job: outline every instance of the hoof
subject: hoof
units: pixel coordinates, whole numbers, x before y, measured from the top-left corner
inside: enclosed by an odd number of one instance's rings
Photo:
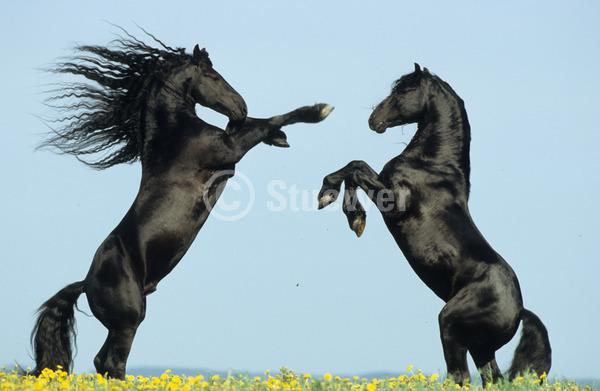
[[[330,204],[335,201],[336,197],[334,193],[330,193],[324,196],[319,199],[318,208],[319,210],[322,209]]]
[[[330,106],[325,104],[323,108],[321,109],[320,114],[320,120],[323,120],[333,111],[334,107]]]
[[[356,233],[357,237],[361,237],[364,231],[366,223],[365,219],[361,217],[358,217],[353,221],[351,229]]]
[[[277,138],[269,140],[269,144],[276,147],[285,148],[289,148],[290,146],[288,142],[284,139]]]
[[[290,146],[288,142],[287,141],[287,135],[280,129],[276,129],[272,131],[271,131],[269,135],[263,142],[269,145],[282,148],[289,148]]]

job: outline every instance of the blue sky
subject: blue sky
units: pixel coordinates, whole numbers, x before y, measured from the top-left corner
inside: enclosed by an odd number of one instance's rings
[[[0,365],[31,364],[29,338],[36,308],[64,285],[84,278],[96,248],[122,217],[135,197],[140,179],[140,164],[118,166],[99,173],[71,158],[34,150],[47,128],[35,115],[54,114],[43,105],[41,92],[60,79],[38,70],[68,53],[75,44],[106,44],[118,31],[107,22],[115,23],[142,37],[137,23],[170,45],[191,48],[197,43],[208,50],[215,67],[246,100],[251,117],[267,117],[309,104],[326,101],[336,109],[323,124],[288,127],[289,150],[259,145],[242,160],[219,205],[220,215],[211,216],[185,258],[148,299],[148,314],[136,337],[127,366],[179,367],[262,371],[287,366],[300,373],[353,375],[382,370],[400,374],[409,364],[430,373],[446,371],[436,318],[443,304],[413,273],[373,206],[369,206],[365,234],[359,239],[349,230],[339,204],[317,212],[315,196],[323,177],[354,159],[365,160],[376,170],[400,153],[415,131],[414,125],[391,129],[381,136],[368,129],[367,120],[374,105],[388,95],[392,82],[412,69],[415,61],[447,81],[465,101],[472,129],[470,211],[477,225],[492,246],[513,266],[520,280],[526,307],[535,312],[548,327],[553,349],[552,376],[600,378],[600,330],[597,244],[600,233],[598,198],[600,161],[596,150],[600,144],[598,99],[600,59],[599,3],[591,1],[559,2],[376,2],[342,1],[184,2],[133,1],[47,2],[0,2],[3,59],[0,65],[0,173],[0,224],[2,320],[0,324]],[[78,313],[77,372],[92,371],[92,361],[107,334],[97,319]],[[501,369],[508,369],[517,338],[497,354]],[[201,117],[224,127],[224,117],[198,110]],[[84,295],[78,305],[89,314]]]

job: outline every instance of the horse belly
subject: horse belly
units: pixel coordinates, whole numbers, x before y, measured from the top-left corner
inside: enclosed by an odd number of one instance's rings
[[[418,259],[412,259],[405,254],[410,266],[421,280],[439,297],[446,302],[450,299],[452,292],[452,287],[453,273],[452,271],[443,260],[427,259],[428,260]]]

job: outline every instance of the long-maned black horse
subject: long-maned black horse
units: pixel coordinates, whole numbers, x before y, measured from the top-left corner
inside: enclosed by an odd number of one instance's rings
[[[325,177],[319,196],[319,208],[326,207],[338,197],[343,181],[345,185],[343,209],[352,230],[360,237],[365,227],[366,212],[356,197],[357,188],[362,188],[379,209],[390,232],[414,271],[430,289],[446,303],[439,315],[439,325],[448,374],[458,383],[469,379],[467,352],[471,355],[485,383],[496,380],[502,376],[495,359],[495,352],[513,338],[522,319],[523,323],[522,336],[509,371],[510,379],[528,369],[540,374],[550,371],[551,351],[547,330],[538,317],[524,307],[519,283],[513,269],[488,243],[473,222],[467,205],[470,187],[470,127],[463,101],[446,82],[415,63],[415,71],[395,81],[391,94],[376,107],[369,119],[369,128],[381,134],[388,128],[410,123],[418,123],[417,131],[402,153],[387,163],[379,174],[363,161],[353,161],[341,169]]]
[[[56,369],[60,364],[66,371],[72,367],[73,308],[79,296],[85,292],[93,315],[108,329],[108,337],[94,360],[96,370],[111,377],[122,378],[126,375],[126,363],[136,330],[145,317],[147,295],[155,291],[159,282],[178,264],[194,240],[220,195],[228,178],[234,174],[235,165],[252,148],[261,142],[282,147],[289,146],[280,127],[298,122],[316,123],[327,117],[333,107],[323,104],[303,107],[286,114],[266,119],[250,118],[243,98],[215,71],[206,51],[196,46],[191,55],[180,48],[171,48],[149,34],[160,46],[156,49],[127,33],[107,46],[80,46],[74,60],[56,64],[55,72],[82,76],[95,83],[76,83],[61,89],[54,99],[54,106],[72,113],[43,145],[74,155],[94,168],[102,169],[124,162],[141,161],[142,173],[139,191],[131,207],[122,220],[98,248],[85,279],[67,286],[42,305],[32,337],[36,366],[30,373],[37,375],[45,368]],[[197,103],[226,115],[230,120],[225,131],[202,121],[194,111]],[[92,162],[87,158],[99,153],[101,157]]]

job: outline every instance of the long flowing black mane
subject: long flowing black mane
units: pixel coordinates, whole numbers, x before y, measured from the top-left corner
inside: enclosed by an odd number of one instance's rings
[[[55,64],[49,71],[55,73],[82,76],[97,84],[81,83],[72,83],[60,84],[58,89],[51,91],[54,95],[47,99],[48,105],[62,112],[63,117],[48,121],[53,132],[38,148],[57,148],[61,153],[73,155],[89,166],[98,169],[104,169],[120,163],[133,163],[141,157],[144,134],[142,116],[152,84],[163,79],[173,68],[181,65],[190,58],[183,48],[171,48],[144,30],[161,48],[153,48],[122,29],[126,37],[119,36],[106,46],[93,46],[83,45],[75,47],[75,51],[79,53],[66,61]],[[100,154],[95,160],[88,160],[81,157]]]

